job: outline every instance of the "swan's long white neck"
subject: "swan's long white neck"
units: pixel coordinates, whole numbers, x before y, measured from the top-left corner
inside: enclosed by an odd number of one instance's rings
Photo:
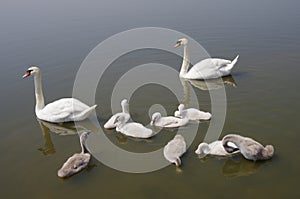
[[[36,113],[42,109],[43,109],[45,105],[44,102],[44,98],[42,88],[42,83],[41,76],[40,72],[37,72],[34,77],[35,91],[36,102],[36,106],[35,109]]]
[[[188,44],[185,44],[184,47],[184,55],[182,64],[180,72],[180,77],[185,77],[186,73],[187,74],[189,66],[190,60],[189,49]]]

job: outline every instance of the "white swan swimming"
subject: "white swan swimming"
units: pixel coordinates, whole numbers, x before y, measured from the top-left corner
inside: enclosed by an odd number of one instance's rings
[[[86,141],[90,132],[85,132],[80,135],[80,141],[81,149],[82,149],[81,153],[76,153],[69,158],[68,159],[58,171],[57,175],[62,178],[68,177],[76,173],[77,173],[83,169],[88,165],[91,156],[86,149],[85,144]]]
[[[37,118],[46,121],[55,123],[59,122],[80,121],[86,119],[96,107],[97,105],[90,107],[78,100],[74,98],[63,98],[48,104],[45,106],[44,102],[44,98],[42,88],[41,73],[39,67],[35,66],[31,66],[22,77],[25,78],[31,75],[35,76],[34,77],[35,91],[36,102],[35,111]]]
[[[121,102],[122,112],[114,114],[104,125],[104,128],[108,129],[115,128],[116,126],[115,122],[114,124],[116,118],[119,116],[123,115],[125,119],[125,124],[130,118],[130,116],[128,108],[129,105],[127,99],[123,99]]]
[[[160,127],[169,128],[173,128],[182,126],[186,125],[189,121],[187,117],[179,118],[171,116],[162,117],[160,113],[158,112],[157,112],[152,115],[152,119],[150,125]]]
[[[185,116],[190,120],[207,120],[211,119],[211,113],[207,112],[204,112],[197,109],[193,108],[184,109],[184,104],[180,104],[178,107],[178,111],[175,111],[174,116],[182,118],[184,116]]]
[[[186,143],[184,137],[181,135],[177,135],[171,140],[170,140],[164,148],[163,152],[164,156],[169,162],[174,163],[175,163],[176,166],[180,166],[181,165],[181,161],[180,157],[186,152]]]
[[[209,155],[220,156],[229,156],[236,153],[239,153],[237,146],[232,143],[230,143],[228,147],[230,146],[231,147],[233,152],[232,153],[228,153],[224,148],[221,140],[217,140],[209,144],[204,142],[203,142],[199,144],[197,150],[194,152],[197,154],[202,157],[203,157],[209,154]]]
[[[183,39],[179,39],[175,45],[175,47],[182,46],[180,45],[184,46],[184,53],[183,62],[181,68],[179,77],[189,79],[211,79],[229,75],[230,74],[232,69],[236,63],[238,59],[239,55],[232,61],[218,58],[208,58],[201,61],[196,64],[188,71],[190,60],[188,44],[188,40],[185,38],[181,38]]]
[[[141,124],[140,123],[132,122],[126,123],[125,121],[125,117],[122,115],[121,115],[117,117],[116,118],[114,123],[116,124],[116,131],[121,133],[125,135],[137,138],[149,138],[155,135],[155,134],[152,130],[145,127]]]
[[[230,142],[236,145],[238,149],[239,149],[241,153],[246,159],[255,161],[260,160],[266,160],[271,158],[274,154],[274,147],[271,145],[267,145],[264,147],[263,145],[249,137],[244,137],[239,135],[233,134],[229,134],[225,136],[224,136],[222,140],[222,144],[223,144],[225,150],[230,153],[232,152],[232,147],[228,147],[228,143]]]

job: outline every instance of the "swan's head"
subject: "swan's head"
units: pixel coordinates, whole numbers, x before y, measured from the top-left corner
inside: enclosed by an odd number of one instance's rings
[[[157,112],[153,114],[152,117],[150,125],[152,125],[153,126],[157,120],[158,121],[161,117],[161,114],[158,112]]]
[[[200,143],[196,151],[194,152],[197,154],[201,156],[203,156],[207,155],[210,151],[211,150],[208,144],[203,142],[204,143]]]
[[[40,71],[39,67],[35,66],[31,66],[31,68],[30,66],[22,77],[23,78],[25,78],[31,75],[33,75],[33,76],[40,72]]]
[[[183,46],[188,44],[188,40],[186,38],[183,38],[179,39],[176,43],[174,47],[182,46],[183,44]]]

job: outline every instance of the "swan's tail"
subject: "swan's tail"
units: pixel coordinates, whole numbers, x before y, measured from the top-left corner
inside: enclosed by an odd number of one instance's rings
[[[94,111],[97,106],[98,105],[95,105],[85,110],[80,114],[75,117],[77,118],[74,118],[74,121],[78,121],[86,119],[90,115],[92,111]]]
[[[234,66],[238,60],[239,56],[238,54],[236,57],[231,63],[226,66],[226,69],[229,71],[231,71]]]

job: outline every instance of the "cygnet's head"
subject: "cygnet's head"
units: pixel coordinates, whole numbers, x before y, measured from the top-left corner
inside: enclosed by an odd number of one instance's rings
[[[119,116],[115,118],[114,123],[114,124],[118,125],[117,126],[125,123],[125,117],[123,115],[119,115]]]
[[[186,38],[183,38],[179,39],[176,43],[174,47],[182,46],[183,45],[184,46],[188,44],[188,40]]]
[[[91,132],[83,132],[80,136],[80,142],[84,144],[86,141]]]
[[[25,78],[31,75],[33,75],[33,76],[39,73],[40,71],[39,67],[35,66],[31,66],[31,68],[30,66],[22,77],[23,78]]]
[[[204,143],[200,143],[196,151],[194,152],[197,154],[201,156],[203,156],[207,155],[210,151],[211,150],[208,144],[203,142]]]
[[[152,116],[150,124],[151,125],[153,126],[155,123],[155,122],[161,118],[161,114],[159,112],[155,112]]]
[[[124,106],[128,104],[128,103],[127,99],[123,99],[121,102],[121,106]]]
[[[265,148],[264,152],[263,150],[263,155],[266,157],[272,157],[274,154],[274,147],[271,145],[266,145]]]
[[[180,111],[175,111],[174,114],[175,117],[181,117]]]
[[[181,113],[183,111],[185,106],[183,105],[185,104],[180,104],[178,107],[178,109]]]

